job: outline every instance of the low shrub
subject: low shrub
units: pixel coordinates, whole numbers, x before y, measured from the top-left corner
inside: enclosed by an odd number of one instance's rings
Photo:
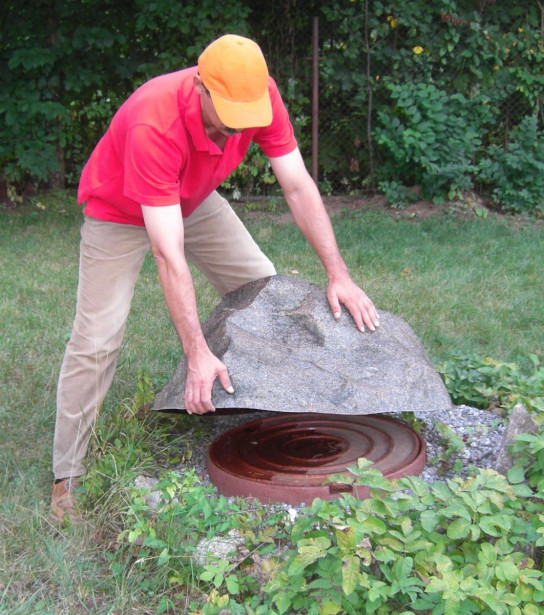
[[[531,375],[527,376],[516,363],[503,363],[491,358],[480,358],[475,355],[464,355],[452,352],[449,356],[437,364],[437,368],[444,381],[454,404],[466,404],[474,407],[486,409],[493,405],[502,407],[508,410],[518,403],[522,403],[531,411],[544,414],[544,367],[536,355],[530,354],[529,358],[534,371]]]
[[[330,480],[373,486],[372,497],[362,501],[344,493],[342,499],[328,502],[315,500],[312,506],[295,524],[291,532],[292,547],[282,570],[266,585],[267,600],[274,610],[266,611],[255,608],[254,613],[353,613],[408,614],[419,613],[538,614],[544,602],[544,579],[532,556],[534,545],[541,547],[544,543],[539,523],[543,500],[516,477],[510,481],[491,470],[479,470],[466,480],[460,478],[430,485],[417,478],[406,478],[390,483],[365,460],[359,460],[358,465],[349,468],[353,478],[337,476]]]
[[[544,212],[544,132],[538,128],[537,118],[533,116],[526,116],[512,132],[510,141],[505,149],[493,144],[486,149],[485,156],[479,163],[477,169],[477,177],[490,191],[491,196],[504,210],[517,213]]]
[[[383,154],[383,159],[378,174],[382,190],[395,188],[396,200],[393,204],[402,205],[404,201],[398,187],[420,185],[422,196],[438,201],[453,197],[460,191],[469,189],[472,185],[472,175],[475,168],[472,162],[475,152],[480,145],[479,130],[486,108],[478,100],[469,100],[460,94],[451,95],[429,83],[390,84],[388,88],[392,102],[391,109],[384,108],[379,111],[375,139]]]

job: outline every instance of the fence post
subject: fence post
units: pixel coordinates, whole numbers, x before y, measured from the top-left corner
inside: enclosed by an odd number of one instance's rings
[[[314,181],[318,184],[318,121],[319,103],[318,92],[319,70],[319,17],[313,17],[312,50],[312,176]]]

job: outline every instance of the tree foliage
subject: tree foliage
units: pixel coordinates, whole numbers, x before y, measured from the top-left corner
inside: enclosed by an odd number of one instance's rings
[[[544,163],[542,146],[527,147],[528,138],[542,143],[544,72],[544,0],[499,3],[494,0],[441,0],[431,3],[420,0],[339,0],[323,3],[312,0],[284,0],[267,4],[242,0],[186,2],[179,0],[131,0],[125,4],[107,0],[8,0],[2,10],[0,50],[0,167],[4,181],[19,186],[29,180],[54,186],[77,181],[80,168],[121,102],[136,87],[150,77],[195,63],[200,50],[215,37],[228,31],[252,36],[261,44],[290,111],[301,148],[306,155],[310,152],[311,96],[311,17],[320,18],[320,173],[323,190],[382,189],[397,205],[405,201],[408,189],[418,184],[426,198],[444,199],[470,187],[485,192],[505,209],[531,212],[544,206],[541,181],[534,181]],[[236,186],[235,191],[264,189],[251,178],[250,185]],[[243,173],[234,182],[248,183]]]
[[[28,179],[61,183],[65,177],[71,182],[76,181],[81,166],[95,142],[99,139],[114,112],[129,93],[150,77],[195,63],[199,50],[217,35],[230,29],[241,33],[248,32],[245,21],[249,9],[237,0],[228,0],[220,4],[211,0],[202,0],[197,3],[173,2],[168,0],[117,2],[110,0],[18,0],[4,3],[1,19],[0,115],[1,119],[0,164],[7,182],[20,183]]]
[[[515,210],[542,208],[544,200],[540,184],[532,190],[527,199],[513,203],[504,190],[499,194],[490,178],[489,163],[500,158],[497,148],[504,152],[510,150],[510,163],[522,167],[525,160],[512,161],[518,150],[511,145],[528,131],[517,126],[531,124],[535,139],[542,141],[544,72],[544,52],[543,31],[544,3],[528,0],[510,4],[469,0],[441,0],[431,3],[415,0],[406,2],[355,0],[348,3],[328,3],[323,12],[328,24],[323,57],[323,113],[342,118],[331,127],[335,135],[329,155],[337,164],[331,167],[345,184],[356,188],[368,183],[383,182],[382,187],[420,185],[424,196],[430,198],[450,196],[458,190],[474,186],[487,188],[503,207]],[[532,159],[537,167],[544,161],[536,150]],[[338,113],[338,98],[344,111],[342,117]],[[519,186],[512,184],[507,189],[513,191]]]

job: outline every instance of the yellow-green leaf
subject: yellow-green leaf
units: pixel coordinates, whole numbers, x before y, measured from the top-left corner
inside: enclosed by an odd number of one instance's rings
[[[356,589],[359,579],[359,572],[360,560],[355,556],[350,556],[348,557],[344,557],[342,563],[342,589],[345,595],[349,595]]]

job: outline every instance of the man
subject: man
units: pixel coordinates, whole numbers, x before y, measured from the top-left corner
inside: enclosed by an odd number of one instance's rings
[[[234,393],[226,366],[211,353],[204,338],[198,316],[194,288],[187,260],[199,267],[222,296],[248,282],[275,274],[274,266],[260,250],[227,202],[214,191],[240,163],[252,141],[259,144],[268,158],[296,222],[322,262],[329,280],[327,295],[335,319],[344,303],[360,330],[377,328],[379,315],[371,301],[351,279],[340,254],[329,219],[316,186],[304,166],[286,110],[259,47],[250,39],[228,34],[209,45],[199,58],[198,66],[158,77],[141,86],[120,108],[83,170],[77,201],[85,203],[76,316],[59,377],[53,458],[54,482],[51,506],[54,519],[75,518],[73,491],[84,471],[83,461],[94,421],[112,380],[137,275],[150,246],[155,258],[167,306],[187,358],[185,405],[188,412],[199,414],[214,410],[210,392],[217,377],[227,392]]]

